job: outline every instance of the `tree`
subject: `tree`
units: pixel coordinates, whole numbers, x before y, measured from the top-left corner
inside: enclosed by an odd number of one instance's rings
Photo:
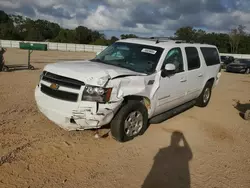
[[[133,38],[137,38],[139,37],[133,34],[123,34],[119,37],[121,37],[121,39]]]
[[[101,45],[106,46],[110,45],[109,41],[105,39],[101,38],[98,39],[90,44],[97,45]]]
[[[104,34],[97,31],[92,31],[91,35],[92,37],[91,42],[92,40],[92,42],[97,40],[98,39],[105,39],[105,35]]]
[[[66,29],[61,27],[56,23],[51,22],[47,20],[40,20],[42,19],[34,20],[18,15],[9,15],[4,12],[0,10],[0,39],[15,40],[40,41],[51,41],[67,43],[89,44],[104,45],[108,45],[112,44],[119,39],[113,35],[108,41],[104,34],[98,31],[92,30],[84,26],[79,26],[74,29]],[[250,53],[250,35],[245,30],[246,26],[240,25],[238,27],[234,28],[228,33],[223,33],[207,32],[201,29],[197,29],[197,30],[190,26],[180,28],[176,30],[174,37],[169,37],[172,39],[185,40],[188,42],[194,41],[192,42],[211,44],[216,45],[221,53]],[[120,39],[135,38],[139,37],[134,34],[122,34]]]
[[[0,10],[0,24],[10,22],[8,21],[12,21],[11,20],[9,17],[4,11]]]
[[[229,34],[229,40],[231,48],[231,52],[234,53],[238,53],[238,50],[241,38],[245,36],[245,26],[241,25],[240,25],[236,28],[231,29],[231,30]]]
[[[191,27],[187,26],[189,27],[183,27],[178,29],[175,33],[176,39],[180,40],[184,40],[188,42],[195,41],[196,39],[196,30],[195,30]]]
[[[92,37],[91,33],[92,34],[91,30],[90,30],[86,27],[82,26],[78,26],[75,30],[76,34],[76,39],[77,43],[82,44],[87,44],[92,42]]]
[[[73,30],[65,29],[61,29],[58,35],[53,41],[55,42],[70,43],[75,43],[76,41],[76,32]]]
[[[10,18],[5,12],[0,10],[0,38],[3,39],[18,39],[16,30],[14,26],[13,22]]]
[[[111,44],[119,40],[117,37],[113,36],[112,36],[110,40],[110,42]]]

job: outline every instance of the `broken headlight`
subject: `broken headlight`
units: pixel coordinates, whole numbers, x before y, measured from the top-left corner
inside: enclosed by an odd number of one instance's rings
[[[93,101],[101,103],[105,103],[109,101],[112,90],[112,88],[105,88],[96,86],[86,85],[84,91],[83,90],[82,100],[85,101]]]
[[[39,81],[41,81],[45,73],[45,71],[44,71],[40,74]]]

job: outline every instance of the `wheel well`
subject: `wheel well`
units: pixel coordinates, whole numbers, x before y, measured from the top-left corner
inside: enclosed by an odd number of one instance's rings
[[[130,100],[134,100],[141,101],[143,100],[143,97],[142,96],[130,95],[129,96],[125,96],[124,99],[125,103],[126,102]]]
[[[124,103],[128,103],[126,102],[133,100],[137,101],[141,101],[146,107],[147,109],[151,106],[151,102],[149,98],[144,96],[130,95],[129,96],[125,96],[124,99]]]
[[[211,83],[213,86],[215,79],[216,78],[210,78],[207,82],[207,83]]]

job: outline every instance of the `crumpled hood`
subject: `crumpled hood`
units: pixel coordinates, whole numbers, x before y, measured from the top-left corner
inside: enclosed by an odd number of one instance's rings
[[[123,68],[105,64],[96,62],[93,62],[86,60],[82,61],[64,61],[46,65],[44,69],[46,71],[63,76],[68,77],[82,81],[86,83],[87,84],[96,84],[99,79],[99,78],[108,77],[111,79],[116,77],[119,76],[145,75],[146,74],[136,72]]]

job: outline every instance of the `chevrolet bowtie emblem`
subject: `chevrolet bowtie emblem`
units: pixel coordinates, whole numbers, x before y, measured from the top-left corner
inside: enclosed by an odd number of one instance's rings
[[[58,84],[52,83],[50,86],[50,88],[55,89],[53,90],[58,90],[59,86]]]

